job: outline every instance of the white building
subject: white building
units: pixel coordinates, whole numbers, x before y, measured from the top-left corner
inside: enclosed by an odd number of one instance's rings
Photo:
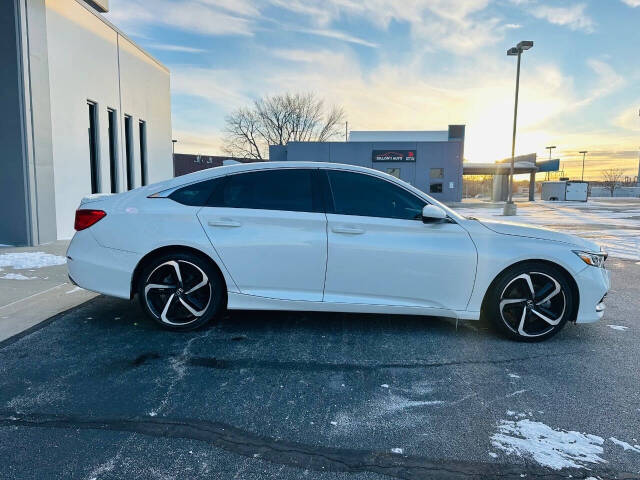
[[[119,192],[173,176],[171,144],[170,75],[169,70],[136,45],[100,14],[108,10],[108,0],[1,0],[0,5],[0,57],[3,67],[0,71],[0,191],[0,244],[33,245],[72,237],[74,213],[82,197],[90,193]]]

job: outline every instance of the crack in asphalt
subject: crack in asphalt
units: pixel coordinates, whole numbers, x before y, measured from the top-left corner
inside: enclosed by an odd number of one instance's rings
[[[444,480],[477,479],[551,479],[562,478],[585,479],[597,475],[609,479],[638,479],[636,474],[617,472],[603,469],[593,470],[565,469],[558,471],[531,464],[518,465],[450,460],[433,460],[423,457],[395,454],[386,452],[318,446],[266,437],[219,422],[190,419],[152,418],[147,417],[117,418],[52,414],[19,414],[8,412],[0,412],[0,426],[95,430],[126,432],[156,437],[188,439],[205,442],[213,446],[229,452],[278,464],[307,470],[356,473],[368,472],[405,480],[440,479]]]
[[[324,372],[381,370],[382,369],[418,369],[465,365],[481,365],[485,364],[494,365],[527,361],[543,358],[562,357],[585,353],[581,351],[567,352],[555,354],[542,354],[518,357],[491,359],[467,360],[456,360],[435,362],[421,361],[406,363],[333,363],[301,360],[295,361],[264,360],[249,358],[228,359],[213,357],[192,356],[186,359],[185,363],[190,366],[227,370],[238,369],[259,369],[292,370]],[[162,356],[155,352],[148,352],[140,355],[130,362],[130,366],[137,367],[154,360],[162,360]],[[177,355],[170,355],[164,358],[172,359]]]

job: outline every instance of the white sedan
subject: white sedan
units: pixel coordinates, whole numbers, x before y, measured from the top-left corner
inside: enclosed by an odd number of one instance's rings
[[[429,315],[471,320],[485,318],[511,338],[531,341],[550,338],[568,322],[587,323],[601,319],[610,282],[604,263],[607,255],[596,244],[575,236],[539,228],[463,217],[412,186],[380,171],[355,166],[310,162],[267,162],[214,168],[114,195],[85,197],[76,214],[76,231],[67,253],[70,279],[83,288],[111,296],[129,299],[137,295],[146,314],[161,325],[172,330],[192,330],[220,316],[226,309],[318,311]]]

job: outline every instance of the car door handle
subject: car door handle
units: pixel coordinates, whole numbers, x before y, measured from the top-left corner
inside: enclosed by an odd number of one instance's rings
[[[226,218],[221,218],[223,219],[215,220],[209,220],[208,223],[209,226],[218,227],[240,227],[242,223]]]
[[[356,227],[342,226],[333,226],[331,230],[335,233],[351,234],[354,235],[361,234],[365,233],[365,230],[361,228]]]

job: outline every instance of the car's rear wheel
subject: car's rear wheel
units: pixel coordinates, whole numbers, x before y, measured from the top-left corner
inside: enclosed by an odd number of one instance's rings
[[[539,341],[547,339],[559,332],[569,319],[574,319],[577,305],[572,285],[567,277],[566,273],[559,268],[549,264],[540,262],[528,262],[516,266],[501,274],[492,285],[483,305],[483,317],[490,321],[497,329],[511,338],[523,341]]]
[[[146,314],[163,327],[170,330],[185,331],[199,328],[218,316],[224,307],[224,283],[217,269],[204,257],[187,252],[177,252],[160,256],[147,263],[139,276],[138,295],[142,307]]]

